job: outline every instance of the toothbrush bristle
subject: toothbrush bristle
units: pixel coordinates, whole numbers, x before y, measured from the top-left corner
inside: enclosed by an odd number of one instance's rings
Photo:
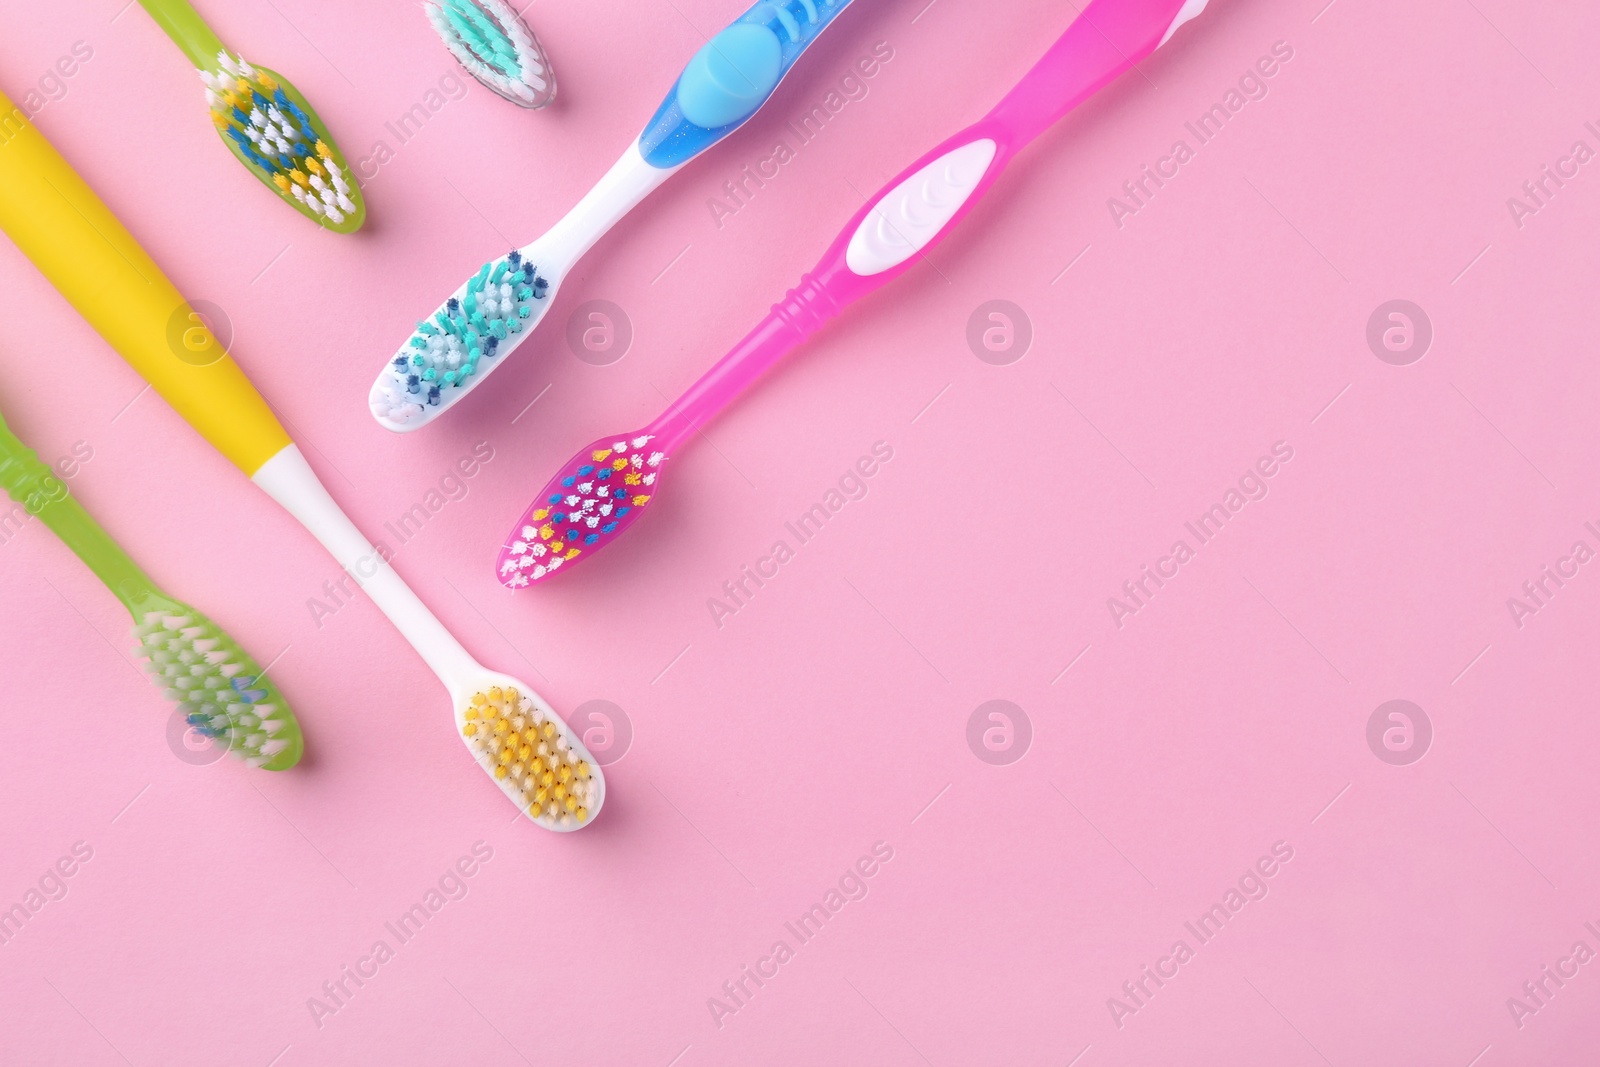
[[[581,753],[573,749],[561,725],[513,686],[487,688],[474,694],[461,714],[461,732],[469,747],[497,781],[503,792],[533,819],[547,826],[574,828],[585,823],[596,808],[599,785],[596,770]]]
[[[452,54],[473,77],[501,96],[526,108],[540,108],[553,101],[556,85],[546,55],[522,18],[502,0],[442,0],[424,5],[428,18]]]
[[[298,725],[281,695],[253,659],[210,619],[187,607],[175,613],[150,611],[134,627],[135,651],[155,685],[182,712],[191,729],[225,748],[250,765],[282,769],[298,761],[301,745]]]
[[[429,319],[423,321],[382,372],[368,399],[373,414],[382,421],[402,425],[423,421],[448,407],[480,373],[487,373],[494,362],[502,361],[539,321],[550,302],[550,283],[516,250],[485,265]]]
[[[360,190],[338,159],[329,139],[319,131],[313,116],[287,93],[283,84],[268,72],[252,67],[241,57],[218,53],[216,69],[199,71],[214,124],[222,135],[234,145],[240,155],[275,187],[280,196],[296,204],[301,212],[339,227],[360,214]]]
[[[516,590],[546,579],[563,568],[607,546],[629,528],[655,496],[666,454],[651,446],[656,439],[648,434],[599,440],[571,460],[545,488],[525,512],[499,555],[497,570],[502,585]]]

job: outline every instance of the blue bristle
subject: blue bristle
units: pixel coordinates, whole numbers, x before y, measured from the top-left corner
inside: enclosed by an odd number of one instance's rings
[[[566,521],[567,516],[565,512],[556,512],[551,517],[553,521],[558,524],[562,522]]]
[[[586,476],[590,475],[595,469],[593,465],[583,465],[578,470],[579,475]]]
[[[547,503],[553,505],[560,503],[562,498],[560,494],[554,494],[547,499]]]
[[[609,468],[604,468],[598,473],[598,477],[603,480],[611,477],[613,473],[612,469],[608,467]]]
[[[572,476],[565,477],[561,483],[563,487],[571,488],[574,484],[575,486],[576,478]]]
[[[587,545],[591,545],[595,543],[599,540],[599,534],[591,533],[584,538],[584,543]]]
[[[614,532],[618,525],[616,522],[606,523],[601,529],[601,532],[607,534]]]
[[[630,507],[621,507],[616,510],[616,517],[619,519],[629,513],[631,509]]]

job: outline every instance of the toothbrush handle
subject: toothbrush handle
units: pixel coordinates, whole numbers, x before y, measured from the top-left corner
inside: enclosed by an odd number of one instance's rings
[[[202,435],[248,476],[290,443],[289,435],[225,349],[116,216],[16,106],[0,92],[0,226],[46,277],[110,344]]]
[[[71,495],[66,485],[28,446],[15,436],[0,417],[0,486],[31,515],[36,516],[58,536],[137,617],[136,605],[156,588],[150,579]]]
[[[1178,26],[1199,14],[1208,0],[1096,0],[1087,6],[1080,16],[988,116],[1006,129],[1017,151],[1117,77],[1136,66],[1169,39]]]
[[[224,52],[226,47],[187,0],[139,0],[140,4],[163,29],[197,69],[214,69],[219,51]]]
[[[841,305],[858,300],[909,269],[915,259],[944,238],[998,178],[1007,164],[1041,133],[1163,44],[1177,27],[1201,11],[1208,0],[1093,0],[1040,60],[985,118],[949,139],[911,165],[862,208],[826,254],[817,273],[834,276],[833,295]]]
[[[916,257],[942,240],[1000,176],[1008,162],[1040,133],[1167,40],[1178,25],[1199,13],[1207,0],[1093,0],[1039,62],[987,117],[952,137],[915,162],[860,209],[816,267],[757,327],[683,395],[652,429],[667,449],[673,449],[829,320],[909,269]]]
[[[711,40],[693,57],[639,139],[637,149],[654,168],[673,169],[699,155],[739,128],[765,104],[794,64],[852,0],[761,0]]]
[[[564,274],[612,227],[685,164],[739,128],[765,104],[792,66],[851,0],[762,0],[709,42],[691,60],[641,136],[583,198],[539,240],[519,250],[543,269]]]

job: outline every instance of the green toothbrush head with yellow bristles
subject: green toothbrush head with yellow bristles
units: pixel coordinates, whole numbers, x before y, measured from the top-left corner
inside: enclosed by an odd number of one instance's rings
[[[186,0],[139,0],[197,68],[214,125],[230,150],[260,181],[306,217],[337,233],[354,233],[365,222],[366,210],[360,189],[348,165],[324,125],[304,97],[280,75],[228,51]]]

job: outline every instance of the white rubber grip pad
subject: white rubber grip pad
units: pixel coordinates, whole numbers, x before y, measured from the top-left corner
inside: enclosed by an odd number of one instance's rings
[[[857,276],[870,277],[900,265],[924,248],[943,230],[974,192],[998,152],[994,140],[984,139],[964,144],[932,162],[884,195],[853,235],[847,249],[847,265]]]

